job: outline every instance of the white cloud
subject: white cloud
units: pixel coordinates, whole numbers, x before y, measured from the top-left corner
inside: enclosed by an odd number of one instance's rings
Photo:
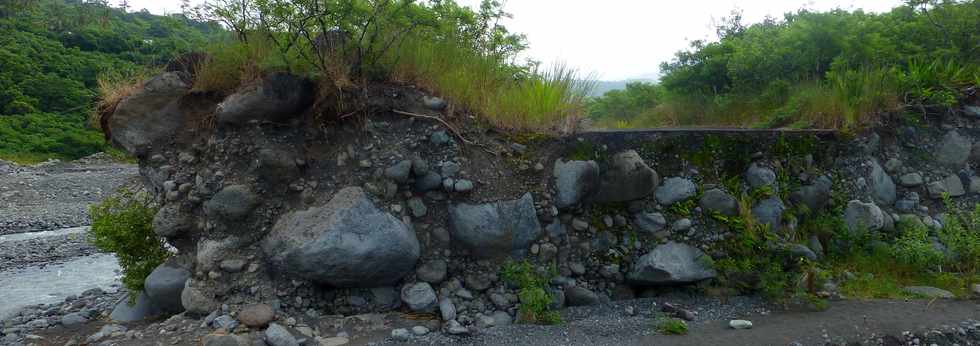
[[[510,30],[527,34],[531,47],[527,56],[546,63],[562,61],[585,72],[593,72],[602,79],[615,80],[645,75],[656,72],[660,63],[671,59],[675,51],[688,47],[689,40],[714,38],[713,23],[736,8],[743,11],[745,21],[751,23],[760,21],[767,16],[780,17],[785,13],[802,8],[825,10],[836,8],[855,9],[877,12],[885,11],[900,4],[900,0],[684,0],[676,1],[654,0],[508,0],[505,7],[515,18],[504,22]],[[179,0],[130,0],[130,6],[135,10],[146,8],[155,13],[174,12],[179,9]],[[474,6],[479,4],[480,0],[457,0],[462,4]]]

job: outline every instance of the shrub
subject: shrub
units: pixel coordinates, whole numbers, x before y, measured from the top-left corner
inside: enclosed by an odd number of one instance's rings
[[[547,290],[548,281],[555,271],[552,267],[547,274],[537,273],[532,265],[527,260],[519,262],[507,262],[502,266],[500,276],[505,282],[518,288],[518,296],[520,300],[519,313],[520,321],[531,323],[546,324],[556,324],[561,323],[561,316],[550,308],[554,297]]]
[[[152,220],[158,208],[154,204],[150,196],[145,193],[137,193],[123,188],[117,195],[111,196],[90,208],[92,224],[89,236],[92,243],[101,250],[115,253],[123,272],[122,282],[130,292],[132,298],[142,290],[145,278],[169,256],[162,240],[152,231]]]
[[[899,263],[924,270],[933,270],[938,268],[944,262],[944,254],[934,247],[928,236],[928,231],[923,224],[911,224],[911,222],[902,222],[898,228],[906,231],[899,237],[891,247],[891,254]]]
[[[939,233],[939,237],[942,242],[955,257],[951,259],[950,267],[963,272],[976,274],[980,269],[980,203],[974,205],[974,209],[968,212],[958,211],[947,194],[944,198],[948,214],[945,220],[945,225]]]
[[[657,332],[666,335],[686,335],[688,332],[688,326],[686,322],[682,320],[677,318],[659,317],[654,321],[654,325]]]

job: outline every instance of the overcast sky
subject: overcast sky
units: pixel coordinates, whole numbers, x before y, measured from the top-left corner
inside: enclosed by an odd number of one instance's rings
[[[505,0],[506,9],[514,18],[504,23],[510,30],[527,34],[530,44],[529,57],[547,63],[561,61],[586,73],[593,73],[601,80],[617,80],[655,75],[661,62],[669,61],[677,50],[686,48],[692,39],[714,39],[714,23],[735,9],[740,9],[747,24],[758,22],[768,15],[779,17],[784,13],[802,8],[825,10],[836,8],[857,9],[873,12],[886,11],[900,4],[899,0],[590,0]],[[156,14],[179,11],[179,0],[129,0],[132,10],[145,8]],[[462,4],[476,6],[481,0],[456,0]]]

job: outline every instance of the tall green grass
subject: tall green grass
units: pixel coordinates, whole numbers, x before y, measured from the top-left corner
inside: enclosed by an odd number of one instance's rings
[[[458,45],[451,39],[437,41],[411,37],[388,59],[395,79],[416,83],[479,115],[495,126],[507,130],[556,130],[563,131],[573,129],[585,112],[586,98],[594,83],[591,77],[583,77],[575,70],[564,64],[557,64],[549,69],[524,68]]]

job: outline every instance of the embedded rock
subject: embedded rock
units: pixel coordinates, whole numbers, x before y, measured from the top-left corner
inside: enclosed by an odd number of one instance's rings
[[[641,233],[648,235],[653,235],[665,229],[667,224],[666,218],[660,213],[637,213],[634,217],[633,223]]]
[[[401,291],[401,297],[403,302],[414,312],[431,312],[435,310],[438,304],[438,299],[433,289],[429,283],[421,282],[404,286]]]
[[[281,217],[263,243],[262,248],[271,264],[282,272],[324,284],[341,287],[375,287],[391,285],[412,272],[420,253],[420,246],[414,232],[394,216],[375,207],[362,189],[358,187],[349,187],[338,191],[326,205],[290,213]]]
[[[205,316],[218,308],[218,304],[213,297],[192,284],[192,280],[186,280],[185,286],[181,293],[181,302],[187,314],[194,316]]]
[[[225,187],[204,204],[204,212],[210,218],[226,221],[234,221],[246,217],[257,206],[258,202],[257,198],[253,192],[245,185],[231,185]]]
[[[757,162],[753,162],[749,167],[745,173],[745,178],[749,187],[754,189],[766,186],[770,186],[775,187],[776,177],[775,172],[771,169]]]
[[[190,90],[190,86],[183,81],[177,73],[168,72],[156,76],[144,83],[143,88],[120,102],[106,124],[110,133],[113,142],[136,156],[143,156],[155,144],[165,142],[179,132],[184,122],[184,113],[180,108],[180,99]]]
[[[565,289],[565,294],[568,306],[581,306],[594,305],[599,303],[599,297],[593,292],[583,287],[576,286]]]
[[[883,213],[878,206],[873,203],[865,203],[858,200],[853,200],[847,203],[844,216],[844,220],[848,230],[852,232],[873,231],[879,230],[884,227],[885,221]]]
[[[190,232],[195,228],[195,221],[192,215],[182,210],[177,202],[161,207],[154,217],[152,224],[154,233],[162,237],[173,237]]]
[[[245,325],[251,327],[263,327],[269,324],[275,317],[275,312],[271,306],[267,304],[253,304],[245,307],[238,313],[237,318]]]
[[[557,193],[555,204],[559,208],[565,208],[573,206],[594,193],[599,186],[599,169],[598,164],[594,161],[563,161],[559,158],[555,163],[553,171]]]
[[[474,205],[462,203],[449,206],[449,216],[450,230],[453,241],[465,246],[477,256],[484,257],[509,254],[515,250],[523,250],[540,237],[542,230],[537,218],[532,195],[528,193],[516,200],[504,201]]]
[[[628,150],[612,156],[608,169],[602,173],[600,185],[595,201],[603,203],[612,202],[622,202],[636,200],[647,196],[654,191],[659,184],[659,175],[647,165],[636,151]]]
[[[677,177],[673,177],[666,179],[660,187],[656,189],[655,196],[658,202],[663,205],[668,206],[695,196],[697,190],[697,186],[693,182],[688,179]]]
[[[215,119],[222,124],[241,125],[253,120],[281,123],[285,123],[299,115],[306,108],[312,104],[313,92],[313,86],[311,82],[303,78],[285,73],[274,73],[265,77],[260,81],[246,87],[229,96],[219,104],[215,112]]]
[[[972,148],[972,142],[969,137],[960,135],[956,130],[950,130],[943,138],[943,140],[935,157],[937,162],[941,164],[956,168],[962,167],[970,156]]]
[[[871,170],[868,179],[871,188],[872,196],[875,201],[883,205],[892,205],[897,198],[896,185],[892,179],[882,167],[881,167],[876,159],[870,160]]]
[[[181,299],[181,294],[184,288],[185,284],[191,273],[188,270],[170,262],[165,262],[153,270],[144,282],[144,289],[147,297],[157,306],[163,310],[171,312],[179,312],[183,310]]]
[[[761,201],[751,209],[753,215],[759,222],[768,226],[770,232],[777,232],[781,230],[783,212],[787,209],[778,196],[774,196]]]
[[[645,285],[667,285],[691,283],[716,277],[716,272],[710,265],[710,257],[700,250],[687,244],[670,242],[657,246],[654,250],[638,259],[631,272],[627,275],[627,279],[634,284]]]
[[[830,199],[833,184],[829,177],[825,176],[820,176],[813,184],[800,187],[790,195],[790,200],[794,203],[801,203],[807,207],[811,212],[815,212],[824,208]]]
[[[738,202],[733,196],[721,189],[715,188],[704,192],[699,203],[702,209],[708,212],[716,212],[728,216],[733,216],[738,214]]]

